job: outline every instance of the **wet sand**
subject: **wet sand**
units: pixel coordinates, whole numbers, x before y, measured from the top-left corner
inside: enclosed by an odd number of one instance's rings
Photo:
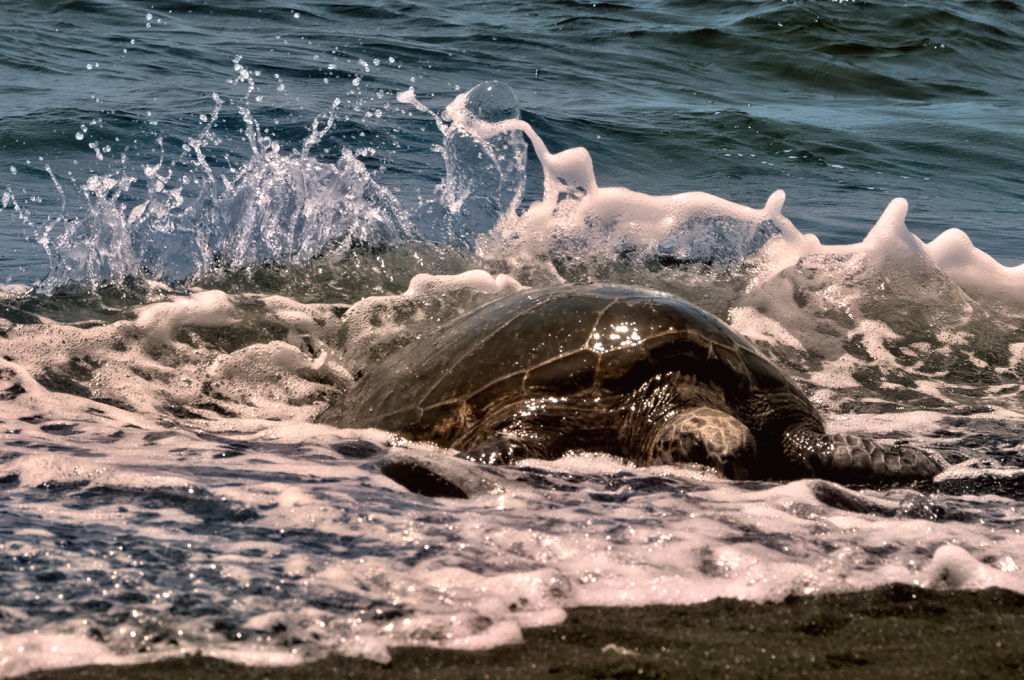
[[[570,610],[567,621],[559,626],[524,630],[525,643],[481,652],[458,652],[419,648],[393,649],[393,662],[385,667],[366,660],[333,657],[296,667],[262,668],[240,666],[200,656],[132,666],[95,666],[38,672],[22,677],[37,680],[299,680],[329,678],[429,678],[495,680],[502,678],[845,678],[1024,678],[1024,595],[1004,590],[941,592],[895,584],[863,593],[791,598],[783,602],[762,605],[723,599],[695,606],[656,606],[641,608],[582,608]]]

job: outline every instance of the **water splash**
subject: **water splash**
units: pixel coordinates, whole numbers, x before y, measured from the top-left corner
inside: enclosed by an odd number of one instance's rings
[[[162,139],[158,140],[161,151],[159,162],[145,167],[146,197],[130,209],[126,194],[138,179],[122,171],[119,176],[91,176],[81,188],[88,204],[83,217],[64,216],[42,229],[39,238],[51,258],[51,271],[38,289],[44,293],[136,278],[178,283],[215,270],[238,269],[269,262],[299,265],[324,254],[342,257],[356,247],[372,248],[399,243],[415,233],[403,208],[389,191],[377,183],[353,151],[345,149],[336,163],[328,165],[313,158],[311,151],[333,127],[340,100],[335,101],[323,119],[315,118],[300,148],[287,152],[264,131],[246,104],[238,107],[250,153],[240,169],[218,174],[209,160],[209,148],[220,141],[214,129],[224,104],[220,96],[213,95],[215,106],[199,133],[183,144],[183,153],[176,161],[166,162]],[[247,81],[252,92],[252,74],[241,68],[238,79]]]
[[[478,123],[495,124],[519,118],[520,110],[515,93],[506,85],[497,81],[487,81],[460,95],[439,115],[418,101],[412,88],[397,95],[398,102],[410,104],[433,117],[444,137],[441,149],[445,162],[446,176],[439,188],[441,196],[441,210],[435,212],[432,205],[425,206],[417,216],[421,231],[426,237],[436,241],[452,241],[472,248],[478,236],[490,231],[499,219],[516,215],[525,187],[527,146],[520,131],[512,128],[497,131],[481,127]]]
[[[538,261],[613,260],[624,254],[676,263],[701,262],[725,265],[742,261],[778,234],[792,241],[802,236],[780,212],[786,195],[780,190],[771,196],[763,210],[754,210],[699,192],[657,198],[622,188],[599,188],[589,152],[583,147],[552,153],[528,123],[519,119],[518,103],[509,87],[491,80],[456,97],[440,116],[416,100],[413,88],[400,94],[398,99],[432,115],[443,134],[447,176],[443,186],[444,205],[454,214],[469,212],[468,223],[494,226],[474,239],[478,252],[486,258],[527,266]],[[544,170],[543,199],[520,211],[519,206],[525,184],[525,144],[520,137],[528,138]]]

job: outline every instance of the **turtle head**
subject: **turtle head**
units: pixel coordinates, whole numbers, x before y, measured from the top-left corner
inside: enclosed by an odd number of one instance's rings
[[[889,447],[880,445],[869,439],[847,434],[823,434],[808,428],[793,427],[783,434],[783,449],[786,456],[799,471],[796,476],[805,476],[809,471],[813,476],[843,483],[889,482],[900,483],[931,479],[944,468],[936,457],[923,450],[903,445]]]
[[[747,479],[752,476],[757,450],[756,442],[748,428],[737,419],[721,411],[707,407],[696,407],[672,415],[655,431],[646,451],[648,465],[656,465],[692,462],[713,467],[730,479]]]

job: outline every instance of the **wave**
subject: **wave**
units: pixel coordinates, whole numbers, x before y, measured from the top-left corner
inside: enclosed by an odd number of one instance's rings
[[[1004,267],[952,229],[926,243],[907,228],[908,202],[894,198],[862,242],[829,246],[785,217],[782,190],[752,208],[701,191],[661,196],[598,184],[587,148],[553,151],[524,119],[510,87],[488,80],[434,113],[406,89],[396,104],[429,114],[447,174],[434,197],[406,200],[387,174],[368,171],[369,150],[318,161],[315,150],[342,112],[336,106],[315,119],[293,151],[284,149],[245,105],[238,112],[248,156],[232,167],[217,159],[219,101],[176,159],[83,181],[86,209],[49,226],[53,271],[41,288],[7,286],[0,304],[0,390],[6,436],[0,471],[12,532],[0,542],[4,611],[1,661],[11,673],[83,663],[123,663],[196,652],[253,664],[290,664],[336,652],[387,661],[393,645],[483,649],[521,639],[521,628],[560,622],[567,607],[614,604],[690,603],[721,596],[768,602],[796,594],[843,592],[897,581],[937,588],[1023,587],[1019,572],[1020,523],[1010,499],[1021,499],[1024,267]],[[782,484],[730,482],[699,466],[638,469],[610,457],[586,453],[496,472],[500,490],[464,501],[415,497],[379,473],[378,461],[397,450],[425,458],[445,453],[374,430],[339,430],[314,421],[367,368],[472,309],[523,288],[569,281],[636,282],[679,294],[726,319],[800,383],[834,430],[940,451],[951,466],[932,482],[908,488],[854,490],[815,479]],[[534,191],[526,172],[533,157],[542,173]],[[238,62],[236,76],[246,88],[256,76]]]

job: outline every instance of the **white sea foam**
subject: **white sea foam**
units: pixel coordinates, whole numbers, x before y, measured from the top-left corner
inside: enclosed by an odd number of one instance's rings
[[[1024,302],[1024,265],[1009,267],[1000,264],[987,254],[975,247],[967,235],[959,229],[948,229],[926,245],[926,249],[938,267],[957,282],[969,295],[981,298],[990,303],[1004,304],[1018,309]]]
[[[472,270],[453,276],[407,275],[408,288],[381,286],[392,261],[374,253],[370,296],[349,307],[272,295],[152,289],[153,300],[104,323],[59,323],[27,311],[0,324],[0,398],[3,402],[0,486],[7,500],[0,528],[0,667],[5,674],[87,663],[135,662],[193,652],[253,664],[286,665],[336,652],[385,661],[398,644],[477,649],[520,641],[523,628],[558,623],[573,606],[703,602],[720,596],[767,602],[792,595],[852,591],[898,581],[941,589],[1000,586],[1024,593],[1022,523],[1014,491],[1022,470],[1006,463],[1020,452],[1018,270],[1003,268],[952,231],[925,245],[905,228],[907,202],[896,199],[861,244],[826,246],[784,218],[782,191],[754,209],[699,192],[660,197],[599,185],[586,149],[550,153],[526,122],[480,119],[467,92],[437,120],[445,135],[462,135],[445,156],[454,165],[495,138],[512,156],[482,153],[482,171],[502,200],[480,202],[465,167],[440,192],[450,215],[492,215],[492,223],[450,221],[454,237],[479,251]],[[312,422],[363,368],[473,308],[537,281],[588,280],[613,264],[624,267],[613,277],[678,291],[720,311],[807,388],[832,431],[862,433],[943,450],[951,465],[928,489],[853,490],[817,479],[768,484],[731,482],[700,466],[638,469],[610,456],[583,453],[501,472],[496,490],[464,501],[416,496],[378,472],[377,461],[395,451],[439,457],[447,452],[377,431],[340,430]],[[408,238],[406,216],[352,157],[328,169],[300,153],[286,158],[248,119],[253,164],[227,188],[247,226],[220,242],[241,267],[263,257],[303,263],[336,237],[390,244]],[[173,190],[169,168],[153,168],[148,201],[137,212],[117,203],[121,184],[97,180],[89,219],[123,231],[148,223],[156,235],[182,210],[223,209],[221,199],[193,204]],[[519,208],[518,136],[529,138],[546,171],[544,197],[524,210]],[[298,226],[299,215],[312,215],[293,242],[251,237],[267,224]],[[489,111],[513,106],[501,90],[492,86]],[[190,151],[200,169],[207,138],[200,133]],[[10,304],[26,298],[24,289],[3,289]],[[306,152],[324,128],[313,126]]]
[[[462,501],[417,497],[379,473],[374,462],[395,444],[426,452],[433,449],[392,441],[387,433],[312,426],[283,384],[307,380],[318,359],[298,348],[343,341],[346,330],[331,307],[249,296],[203,294],[141,308],[133,319],[89,329],[48,323],[11,329],[3,352],[22,352],[4,363],[4,455],[0,467],[10,522],[0,547],[18,596],[7,598],[3,644],[29,650],[7,658],[15,672],[83,663],[140,661],[196,651],[249,664],[289,664],[334,652],[387,661],[390,647],[410,644],[472,649],[517,642],[524,627],[558,623],[573,606],[701,602],[723,596],[766,602],[795,594],[850,591],[896,581],[945,588],[977,588],[995,584],[1022,592],[1020,520],[1015,505],[998,496],[928,496],[909,490],[855,492],[830,483],[736,484],[698,466],[639,470],[610,456],[578,455],[551,462],[529,461],[497,492]],[[366,301],[397,328],[396,311],[418,318],[417,305],[442,315],[519,287],[514,281],[470,272],[455,278],[418,279],[406,295]],[[72,364],[75,356],[87,356],[130,386],[116,393],[132,396],[131,411],[45,390],[30,374]],[[176,427],[160,404],[195,393],[176,384],[220,380],[203,398],[250,406],[236,418],[209,410],[180,413]],[[240,350],[214,335],[226,320],[251,328],[279,324],[284,341],[257,337]],[[924,424],[895,415],[830,422],[832,429],[935,429],[938,419]],[[1020,473],[966,463],[944,474],[949,482]],[[82,386],[106,389],[95,377]],[[46,643],[20,644],[29,635]]]
[[[6,532],[0,550],[26,571],[7,571],[20,588],[4,609],[4,651],[34,635],[39,642],[8,662],[19,672],[40,667],[148,659],[193,651],[247,663],[286,664],[336,651],[387,661],[389,646],[410,644],[475,649],[518,641],[523,627],[558,623],[573,606],[703,602],[721,596],[768,602],[796,594],[851,591],[897,581],[941,588],[1006,587],[1024,593],[1020,572],[1022,523],[1016,506],[998,497],[925,496],[912,490],[852,491],[831,483],[807,480],[778,485],[737,485],[699,467],[639,470],[607,456],[576,456],[553,462],[530,461],[498,492],[468,500],[429,499],[411,494],[377,472],[372,460],[387,451],[386,434],[270,427],[259,437],[209,439],[178,430],[120,428],[118,437],[102,437],[111,427],[80,425],[78,431],[56,435],[49,422],[20,421],[21,433],[7,434],[0,474],[8,490],[8,514],[21,519]],[[69,543],[64,527],[89,527]],[[85,625],[74,610],[92,601]],[[59,655],[44,650],[59,642]]]

